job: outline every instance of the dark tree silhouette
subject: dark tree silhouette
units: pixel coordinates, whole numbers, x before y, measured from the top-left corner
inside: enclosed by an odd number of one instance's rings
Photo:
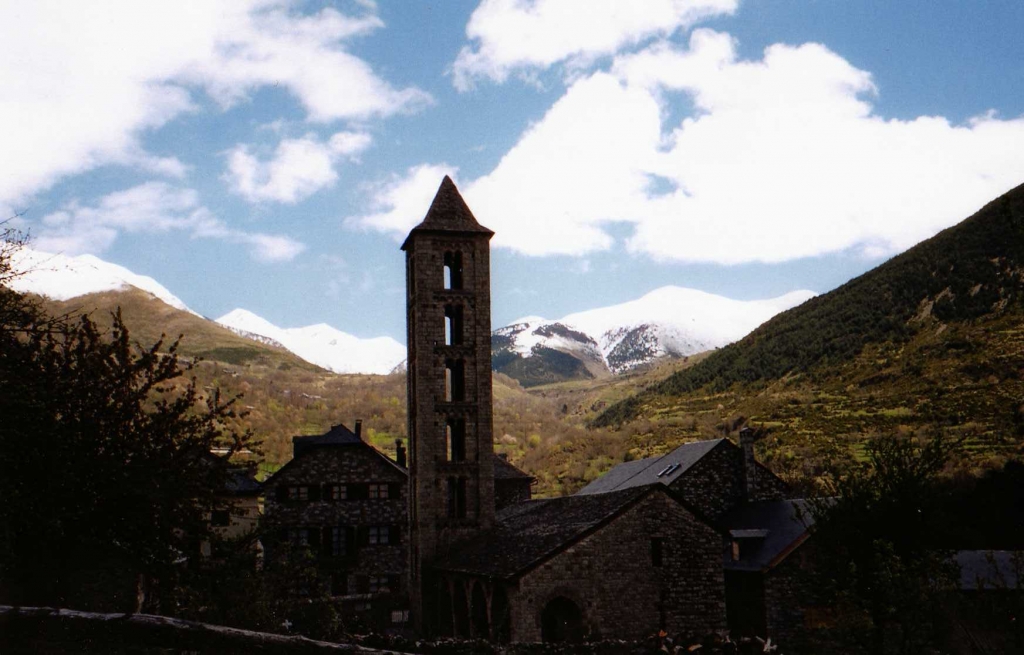
[[[176,356],[177,343],[143,346],[133,343],[118,311],[109,332],[103,332],[88,316],[47,318],[31,298],[10,289],[11,255],[19,243],[0,242],[0,602],[97,608],[135,609],[141,580],[169,581],[194,553],[194,545],[208,530],[205,513],[223,488],[227,469],[209,455],[213,447],[225,447],[228,454],[255,446],[251,433],[235,433],[224,424],[234,417],[231,400],[224,401],[216,390],[205,393],[183,375],[191,367]]]

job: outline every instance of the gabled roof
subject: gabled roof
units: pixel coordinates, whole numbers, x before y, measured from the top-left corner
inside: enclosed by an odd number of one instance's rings
[[[721,438],[715,440],[692,442],[678,447],[666,455],[619,464],[602,476],[578,491],[577,495],[601,494],[624,489],[660,483],[667,486],[676,480],[713,449],[726,440]]]
[[[534,477],[526,473],[511,463],[506,459],[495,453],[493,470],[495,479],[526,479],[533,480]]]
[[[809,528],[814,522],[807,499],[785,499],[741,504],[721,518],[721,523],[731,538],[741,542],[741,559],[733,560],[731,547],[725,551],[724,567],[729,570],[748,571],[766,571],[776,566],[809,536]]]
[[[489,239],[495,233],[480,225],[463,199],[451,178],[446,175],[442,181],[440,186],[423,221],[411,230],[401,248],[405,250],[413,234],[425,232],[438,232],[486,235]]]
[[[355,445],[364,443],[361,438],[342,424],[334,426],[325,434],[308,436],[296,436],[292,438],[294,456],[298,456],[315,447],[324,446]]]
[[[272,485],[282,473],[291,468],[296,461],[312,452],[327,447],[364,447],[402,474],[408,475],[407,468],[399,465],[389,457],[364,441],[357,435],[342,424],[334,426],[326,433],[321,435],[301,436],[293,436],[293,458],[263,482],[263,486]]]
[[[634,488],[612,493],[586,496],[571,496],[527,501],[511,505],[496,515],[494,527],[486,533],[455,546],[434,565],[441,570],[467,573],[497,578],[508,578],[526,570],[550,557],[603,525],[646,494],[652,492],[653,488]]]

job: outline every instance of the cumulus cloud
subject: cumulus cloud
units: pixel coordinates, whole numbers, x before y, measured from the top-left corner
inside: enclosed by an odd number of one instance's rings
[[[322,123],[343,119],[364,119],[412,111],[431,101],[429,95],[415,87],[395,88],[376,75],[368,64],[346,51],[349,41],[383,27],[371,5],[363,15],[349,16],[330,8],[311,14],[298,14],[287,0],[251,0],[236,2],[139,3],[129,0],[74,3],[43,0],[30,3],[3,3],[0,7],[0,153],[0,202],[17,203],[62,178],[109,163],[129,165],[166,175],[181,176],[186,166],[172,157],[147,154],[140,145],[140,135],[186,112],[199,111],[192,93],[202,89],[225,108],[246,99],[258,88],[271,85],[289,92],[304,108],[309,120]]]
[[[923,116],[910,120],[886,119],[872,104],[879,92],[870,76],[821,44],[772,45],[756,60],[741,60],[730,35],[697,29],[686,46],[661,41],[615,60],[609,68],[577,79],[539,121],[529,128],[489,174],[463,183],[461,190],[480,221],[497,232],[494,243],[528,255],[583,254],[612,247],[611,223],[633,226],[626,245],[635,254],[665,260],[732,264],[755,261],[776,262],[851,250],[873,257],[895,254],[969,215],[989,200],[1024,181],[1024,118],[1001,119],[989,111],[961,125],[940,116]],[[401,208],[393,189],[412,187],[412,178],[427,169],[421,166],[374,197],[377,203],[394,209],[361,218],[362,224],[401,235],[416,207]],[[416,187],[437,187],[439,171],[429,180],[417,180]],[[669,124],[667,117],[679,115],[681,105],[687,108],[687,117]]]
[[[623,48],[655,36],[666,36],[709,16],[733,13],[738,0],[647,0],[643,2],[623,2],[619,0],[484,0],[473,13],[466,28],[467,35],[472,42],[461,50],[453,66],[454,83],[461,91],[470,88],[478,77],[503,83],[513,71],[528,74],[565,62],[576,68],[597,57],[616,53]]]
[[[90,206],[74,201],[41,219],[40,229],[33,234],[34,245],[42,250],[67,254],[99,254],[109,248],[121,233],[164,233],[174,230],[189,232],[194,238],[215,238],[247,246],[253,259],[265,262],[290,261],[305,249],[304,245],[285,236],[245,232],[231,228],[200,204],[197,192],[192,189],[172,186],[163,182],[153,181],[106,195]]]
[[[424,164],[409,169],[404,176],[396,176],[366,188],[366,195],[371,199],[371,213],[346,219],[346,224],[352,227],[365,228],[388,232],[397,237],[402,237],[417,224],[422,221],[443,177],[448,174],[455,180],[457,171],[453,166],[442,164]]]
[[[295,203],[334,183],[338,177],[335,166],[343,158],[354,158],[371,144],[371,138],[368,134],[353,132],[338,132],[325,142],[310,134],[298,139],[284,139],[278,145],[272,159],[263,163],[252,152],[251,147],[243,144],[237,146],[228,153],[228,170],[225,176],[231,191],[242,196],[251,203],[267,200],[285,203]]]

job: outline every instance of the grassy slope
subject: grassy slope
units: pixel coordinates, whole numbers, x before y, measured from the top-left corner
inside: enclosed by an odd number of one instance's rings
[[[706,390],[722,392],[737,384],[757,385],[798,373],[823,372],[852,360],[870,344],[903,344],[927,327],[927,321],[914,318],[933,318],[943,322],[961,323],[1014,310],[1020,306],[1024,290],[1024,185],[992,202],[970,218],[837,289],[773,318],[742,340],[723,349],[699,365],[673,375],[647,392],[614,405],[595,420],[597,426],[619,423],[641,415],[644,404],[659,396],[671,396]]]

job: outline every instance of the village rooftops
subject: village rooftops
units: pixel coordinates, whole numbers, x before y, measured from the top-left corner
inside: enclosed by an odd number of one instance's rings
[[[669,485],[681,476],[702,458],[726,439],[716,439],[689,443],[678,447],[666,455],[623,463],[616,466],[599,478],[578,491],[577,495],[601,494],[631,488],[656,484]]]

